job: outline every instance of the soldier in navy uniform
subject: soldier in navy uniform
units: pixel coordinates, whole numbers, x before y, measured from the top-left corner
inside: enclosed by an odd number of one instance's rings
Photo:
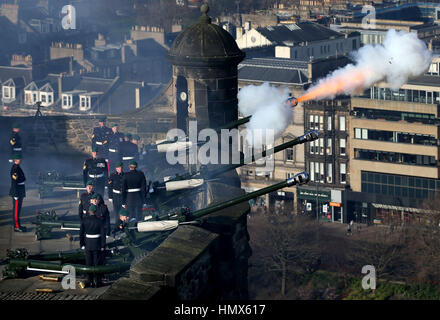
[[[21,162],[21,156],[18,154],[14,154],[12,157],[14,164],[13,164],[10,172],[11,180],[11,185],[10,189],[9,194],[12,198],[12,208],[13,206],[12,215],[12,220],[15,232],[27,232],[26,228],[20,224],[20,216],[22,205],[23,200],[26,195],[25,188],[25,182],[26,178],[20,166]]]
[[[127,168],[128,170],[128,164],[131,159],[127,158],[128,157],[127,146],[129,144],[131,144],[132,134],[128,133],[125,133],[124,137],[124,141],[121,144],[121,157],[123,165],[123,168]]]
[[[97,193],[104,197],[105,186],[109,175],[108,165],[104,158],[98,157],[98,150],[95,146],[92,150],[92,158],[87,159],[84,163],[83,170],[83,180],[85,185],[88,180],[93,180],[95,188]]]
[[[92,148],[94,147],[98,148],[99,153],[104,159],[108,159],[108,137],[111,133],[111,129],[106,126],[105,125],[106,119],[104,118],[100,118],[99,121],[99,126],[94,128],[93,130],[92,139]]]
[[[99,218],[104,222],[104,228],[106,236],[106,237],[110,236],[111,231],[110,224],[110,214],[108,208],[105,204],[106,203],[99,201],[101,200],[99,195],[95,193],[91,197],[91,205],[95,205],[97,208],[95,215]]]
[[[123,201],[123,207],[127,209],[130,215],[130,217],[134,217],[138,220],[142,220],[142,206],[146,206],[146,179],[144,173],[141,171],[136,170],[137,166],[137,161],[131,160],[129,164],[130,171],[124,174],[122,181]]]
[[[19,133],[20,131],[20,126],[18,123],[14,123],[12,127],[12,132],[11,137],[9,141],[10,145],[10,152],[11,158],[9,162],[13,163],[12,155],[18,154],[21,158],[22,156],[22,143],[21,138]]]
[[[84,216],[87,215],[88,209],[91,204],[91,197],[96,194],[100,197],[99,203],[104,203],[103,198],[102,196],[96,193],[95,193],[94,189],[93,180],[89,180],[86,184],[86,189],[87,191],[81,194],[79,204],[78,211],[80,222]]]
[[[118,162],[116,165],[115,172],[112,173],[108,181],[108,194],[109,200],[113,205],[113,211],[115,218],[115,224],[119,223],[118,222],[118,214],[122,206],[122,179],[124,175],[122,164],[122,162]]]
[[[87,266],[94,266],[103,265],[104,261],[104,250],[106,242],[104,223],[102,220],[95,215],[97,208],[95,205],[91,205],[88,210],[88,215],[83,218],[80,225],[80,246],[85,252],[85,261]],[[98,287],[102,285],[102,276],[99,274],[87,274],[87,282],[86,286]]]
[[[133,138],[130,142],[130,140],[124,142],[123,147],[123,151],[122,158],[124,166],[124,168],[128,169],[130,160],[138,161],[139,159],[139,153],[137,144],[133,143]],[[136,134],[134,137],[138,137]]]
[[[112,131],[110,135],[108,137],[108,151],[109,167],[111,173],[115,170],[115,165],[122,160],[121,151],[121,145],[124,140],[124,135],[118,131],[118,124],[114,123],[113,125],[112,123]]]
[[[119,212],[119,218],[114,230],[114,233],[121,232],[125,231],[125,228],[130,227],[135,227],[137,223],[137,222],[136,218],[131,218],[130,219],[128,210],[124,208],[121,208]]]

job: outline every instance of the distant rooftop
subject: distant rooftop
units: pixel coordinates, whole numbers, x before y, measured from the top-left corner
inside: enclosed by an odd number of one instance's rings
[[[248,59],[239,64],[238,69],[238,79],[244,81],[269,82],[274,83],[293,84],[297,84],[301,85],[309,82],[307,70],[308,66],[307,62],[276,58],[255,58],[251,59]]]
[[[332,37],[339,38],[344,37],[344,35],[338,32],[317,23],[306,21],[293,24],[287,24],[257,28],[257,31],[270,41],[276,44],[285,44],[286,42],[297,43],[309,41],[319,41],[328,39]]]

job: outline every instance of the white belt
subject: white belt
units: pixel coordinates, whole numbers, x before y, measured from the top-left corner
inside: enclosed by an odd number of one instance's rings
[[[22,151],[22,148],[13,148],[14,151]]]
[[[100,173],[102,174],[95,175],[89,174],[89,177],[94,178],[99,178],[104,176],[104,173]]]
[[[90,238],[94,239],[102,237],[101,236],[100,234],[96,234],[90,235],[91,234],[86,234],[86,238]]]
[[[107,149],[111,152],[117,152],[117,150],[115,149],[109,149],[111,148]]]
[[[135,188],[137,189],[128,189],[127,192],[138,192],[142,190],[139,188]]]
[[[130,160],[134,159],[134,157],[122,157],[122,160]]]
[[[16,184],[20,185],[24,185],[25,183],[26,182],[23,182],[19,183]]]
[[[103,145],[103,142],[96,141],[95,143],[98,145]]]
[[[113,189],[113,193],[120,194],[121,192],[121,191]]]

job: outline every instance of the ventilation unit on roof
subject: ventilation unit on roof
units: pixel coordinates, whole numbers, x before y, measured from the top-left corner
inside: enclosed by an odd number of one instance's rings
[[[274,30],[273,27],[269,26],[265,28],[267,28],[267,30],[272,31]]]

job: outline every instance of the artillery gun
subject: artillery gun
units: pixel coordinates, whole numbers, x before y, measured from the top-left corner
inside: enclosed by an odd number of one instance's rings
[[[65,190],[77,190],[78,193],[80,189],[81,190],[86,190],[84,184],[82,175],[63,176],[59,172],[55,171],[50,171],[46,172],[38,172],[38,179],[37,181],[39,197],[40,199],[48,197],[53,195],[53,191],[55,187],[60,187]]]
[[[67,265],[73,266],[78,274],[107,274],[122,273],[129,269],[133,262],[155,249],[166,237],[182,224],[191,224],[203,226],[204,222],[203,217],[218,211],[283,188],[307,183],[309,179],[308,173],[302,172],[289,179],[267,187],[232,199],[227,201],[213,204],[205,208],[193,211],[188,208],[178,209],[163,214],[155,215],[148,221],[138,222],[134,220],[128,223],[121,234],[108,244],[105,252],[106,264],[99,266],[87,266],[83,264],[84,254],[82,250],[77,250],[48,254],[29,255],[26,249],[8,250],[7,259],[7,266],[3,272],[4,277],[14,278],[24,276],[27,271],[62,273],[67,273],[62,269]],[[47,227],[62,227],[64,222],[41,219],[37,224]],[[70,223],[69,228],[80,228],[79,223]]]

